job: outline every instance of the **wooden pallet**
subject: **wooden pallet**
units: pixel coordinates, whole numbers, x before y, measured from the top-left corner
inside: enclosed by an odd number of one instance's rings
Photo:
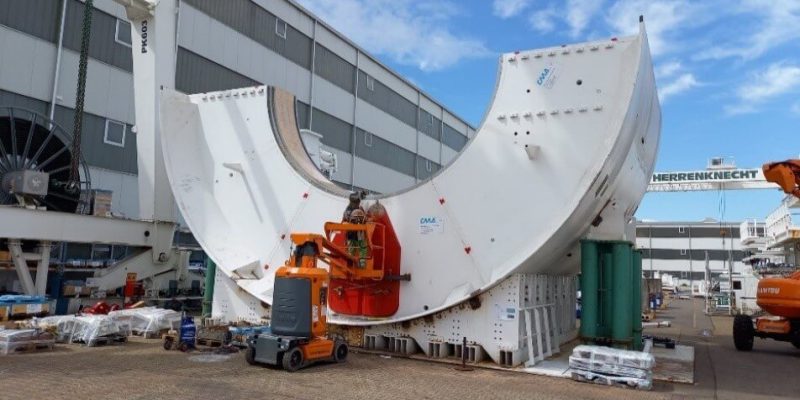
[[[149,331],[138,331],[134,330],[130,332],[132,335],[141,337],[147,339],[160,339],[169,331],[167,330],[163,330],[155,332]]]
[[[196,341],[196,345],[200,346],[215,347],[220,347],[223,345],[223,341],[214,339],[204,338],[197,338]]]
[[[128,338],[125,336],[102,336],[104,337],[99,337],[89,341],[86,345],[90,347],[96,347],[117,344],[122,344],[127,342]]]
[[[25,353],[30,353],[39,351],[44,350],[53,350],[54,346],[54,343],[30,343],[16,347],[12,350],[11,350],[6,354]],[[0,356],[5,354],[0,352]]]

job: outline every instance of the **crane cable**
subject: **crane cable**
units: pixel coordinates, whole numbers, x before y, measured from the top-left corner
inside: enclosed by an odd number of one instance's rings
[[[86,81],[89,51],[89,46],[91,35],[91,28],[93,5],[93,0],[86,0],[84,7],[80,54],[78,70],[78,75],[73,132],[71,165],[68,189],[74,192],[80,189],[80,173],[79,169],[81,156],[81,140]]]

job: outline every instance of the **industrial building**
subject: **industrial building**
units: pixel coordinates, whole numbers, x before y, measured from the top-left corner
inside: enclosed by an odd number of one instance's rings
[[[743,261],[749,253],[742,245],[740,237],[740,222],[721,222],[711,219],[699,222],[638,222],[636,232],[636,245],[643,251],[643,272],[645,277],[657,277],[663,274],[668,274],[683,281],[696,281],[705,279],[706,263],[712,278],[717,278],[720,274],[727,273],[731,267],[734,274],[740,273],[747,267]],[[762,223],[758,228],[758,233],[763,236],[764,228]]]
[[[264,84],[283,88],[296,96],[299,126],[321,134],[321,148],[336,155],[336,168],[330,179],[346,188],[383,192],[398,191],[430,176],[455,157],[474,133],[474,128],[296,3],[284,0],[234,1],[186,0],[179,2],[175,87],[186,94]],[[132,45],[130,26],[123,7],[111,0],[96,0],[92,17],[81,152],[88,166],[92,189],[111,192],[111,212],[116,217],[139,218],[137,149],[134,107]],[[0,72],[0,107],[24,108],[50,118],[71,135],[73,125],[84,3],[78,0],[0,0],[0,54],[5,54]],[[103,244],[58,243],[52,247],[51,264],[66,271],[65,279],[84,279],[92,268],[105,267],[132,254],[128,247]],[[0,272],[0,290],[22,291],[13,268]],[[200,249],[185,226],[176,233],[175,244]],[[203,262],[202,252],[193,253],[193,263]]]
[[[176,90],[193,93],[265,84],[288,90],[297,97],[299,126],[320,133],[322,148],[336,155],[337,164],[331,180],[349,189],[364,189],[375,192],[394,192],[424,180],[454,158],[474,133],[474,128],[292,0],[183,0],[179,4],[176,64]],[[92,18],[82,148],[91,176],[92,188],[113,191],[112,212],[119,217],[138,218],[137,165],[130,26],[122,6],[110,0],[97,0]],[[84,3],[78,0],[0,0],[0,54],[4,54],[0,80],[0,106],[28,108],[52,119],[69,133],[72,128]]]

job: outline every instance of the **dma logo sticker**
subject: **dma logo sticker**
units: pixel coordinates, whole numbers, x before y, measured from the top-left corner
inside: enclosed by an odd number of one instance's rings
[[[537,85],[547,89],[551,89],[555,83],[556,75],[556,65],[549,65],[540,71],[536,81]]]
[[[436,216],[422,216],[419,220],[419,230],[420,234],[426,235],[430,234],[441,233],[444,231],[444,219],[440,217]]]

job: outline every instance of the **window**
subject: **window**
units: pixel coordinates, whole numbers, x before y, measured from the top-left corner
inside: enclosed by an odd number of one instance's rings
[[[104,143],[120,147],[124,147],[125,145],[126,125],[124,123],[106,119],[105,126],[104,139]]]
[[[364,144],[369,147],[371,147],[373,143],[373,137],[372,133],[364,131]]]
[[[680,255],[681,253],[681,255],[685,255],[687,254],[687,250],[685,249],[681,249]]]
[[[685,233],[685,227],[681,226],[679,227],[678,228],[678,233]]]
[[[740,281],[733,281],[733,289],[736,290],[741,290],[742,288],[742,282]]]
[[[129,23],[122,20],[118,19],[116,20],[115,39],[116,42],[127,47],[132,47],[131,34],[131,28]]]
[[[374,78],[368,75],[366,75],[366,86],[368,90],[373,91],[374,91]]]
[[[431,172],[432,170],[432,164],[430,160],[426,160],[426,168],[427,172]]]
[[[287,23],[279,18],[276,18],[276,22],[275,31],[276,35],[284,39],[286,39],[287,35]]]

